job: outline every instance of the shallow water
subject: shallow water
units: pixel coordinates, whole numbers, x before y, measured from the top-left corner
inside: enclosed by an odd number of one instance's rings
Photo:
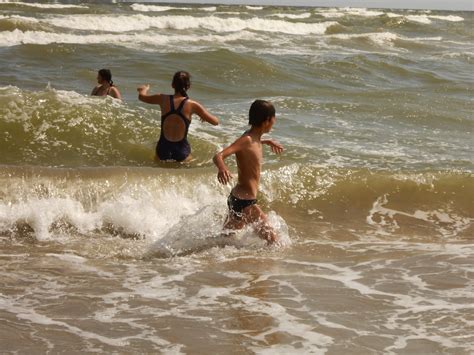
[[[3,352],[149,352],[184,353],[469,354],[473,352],[474,234],[473,121],[472,12],[456,12],[275,7],[126,4],[41,4],[4,1],[0,3],[0,340]],[[282,239],[283,246],[268,248],[248,228],[233,238],[220,236],[230,187],[219,186],[211,156],[245,130],[248,107],[255,98],[270,99],[277,108],[277,122],[271,135],[285,146],[285,153],[278,157],[265,150],[259,202]],[[169,91],[171,75],[180,68],[193,74],[192,95],[222,120],[218,128],[193,120],[190,136],[194,159],[186,165],[158,166],[152,158],[159,131],[159,109],[137,101],[135,87],[148,81],[154,90]],[[109,67],[125,101],[89,97],[98,68]]]

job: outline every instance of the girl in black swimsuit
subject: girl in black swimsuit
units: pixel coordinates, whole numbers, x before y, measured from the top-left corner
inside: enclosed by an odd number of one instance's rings
[[[214,125],[218,125],[218,118],[209,113],[202,105],[193,100],[189,99],[187,92],[191,86],[189,73],[184,71],[180,71],[175,73],[173,77],[172,86],[175,92],[174,95],[157,94],[153,95],[148,95],[149,85],[145,85],[141,86],[137,89],[139,93],[138,98],[142,101],[147,103],[160,105],[162,113],[161,120],[161,131],[159,140],[156,147],[156,155],[159,160],[168,161],[176,161],[181,162],[190,159],[191,148],[187,138],[189,128],[192,114],[197,114],[202,120]]]
[[[161,160],[165,160],[184,161],[191,154],[191,148],[187,138],[189,127],[191,122],[190,119],[185,116],[182,111],[188,99],[187,97],[182,100],[177,109],[175,109],[173,96],[169,96],[170,106],[170,110],[165,114],[161,116],[161,131],[159,140],[156,147],[156,156]],[[166,119],[172,116],[176,116],[182,119],[185,129],[183,138],[181,140],[175,141],[167,139],[164,133],[163,125],[167,124]]]
[[[113,84],[111,71],[108,69],[102,69],[98,71],[97,79],[98,85],[92,91],[91,96],[110,96],[118,99],[122,98],[120,93],[117,87]]]

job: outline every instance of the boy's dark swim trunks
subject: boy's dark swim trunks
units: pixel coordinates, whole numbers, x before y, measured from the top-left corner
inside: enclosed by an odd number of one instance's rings
[[[228,198],[227,202],[229,210],[229,213],[234,217],[238,219],[241,219],[243,215],[242,210],[243,212],[243,209],[249,206],[253,205],[257,203],[256,199],[247,200],[243,199],[240,199],[232,195],[232,193],[231,193]]]

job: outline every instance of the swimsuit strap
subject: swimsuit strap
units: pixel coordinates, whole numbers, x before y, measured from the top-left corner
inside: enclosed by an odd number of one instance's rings
[[[170,95],[169,97],[170,101],[170,111],[168,112],[172,112],[175,111],[173,96],[174,95]]]
[[[162,115],[161,122],[162,120],[162,124],[167,117],[173,114],[177,114],[183,121],[185,123],[186,129],[186,135],[190,124],[190,119],[189,119],[183,115],[182,110],[185,104],[188,99],[187,97],[181,102],[177,109],[175,109],[174,104],[174,99],[173,95],[169,95],[170,101],[170,109],[166,114]]]
[[[178,113],[182,113],[181,112],[185,104],[188,99],[188,97],[186,97],[186,98],[182,100],[180,104],[176,110]]]

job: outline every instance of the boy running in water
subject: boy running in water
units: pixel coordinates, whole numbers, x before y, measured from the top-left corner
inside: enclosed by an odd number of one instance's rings
[[[218,181],[223,184],[229,183],[232,176],[224,162],[224,159],[235,153],[238,169],[238,182],[231,192],[227,201],[229,209],[229,214],[223,228],[230,229],[242,229],[245,225],[253,223],[259,236],[270,244],[278,241],[278,237],[272,227],[268,224],[266,216],[258,205],[256,200],[259,183],[262,160],[262,144],[268,144],[273,152],[279,154],[283,151],[283,147],[278,143],[272,140],[261,140],[262,135],[270,131],[276,120],[274,107],[270,102],[262,100],[255,100],[249,109],[249,123],[252,127],[232,144],[214,156],[213,160],[218,169]]]

